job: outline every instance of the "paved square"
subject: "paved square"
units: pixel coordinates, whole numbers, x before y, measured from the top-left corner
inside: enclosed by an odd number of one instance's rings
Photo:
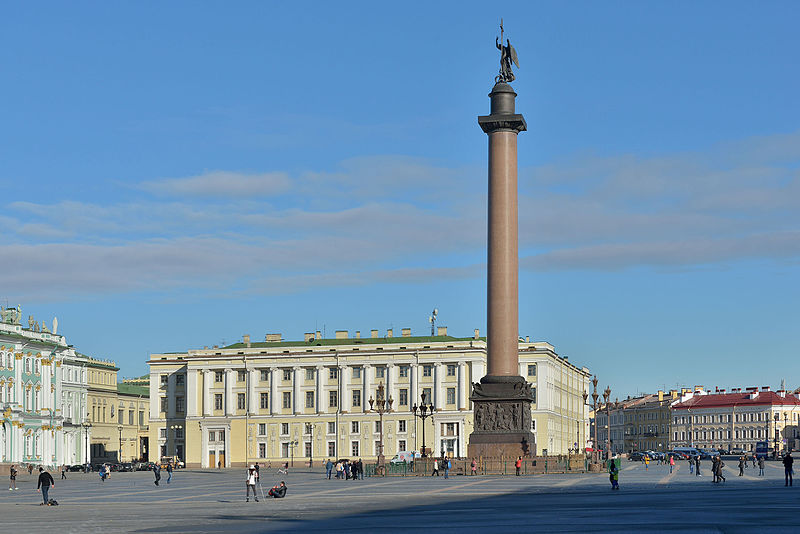
[[[295,470],[289,476],[278,476],[274,469],[261,471],[265,489],[284,478],[290,488],[286,499],[245,503],[244,473],[237,470],[176,471],[172,483],[155,487],[151,472],[116,473],[103,484],[95,474],[70,473],[67,481],[57,480],[51,496],[59,501],[60,507],[38,507],[41,497],[35,490],[36,478],[25,475],[18,478],[19,491],[0,493],[0,531],[12,533],[55,529],[59,534],[72,533],[165,532],[296,532],[331,531],[396,532],[425,529],[434,532],[471,532],[488,527],[490,532],[591,532],[797,532],[800,528],[800,487],[784,488],[782,464],[768,461],[765,477],[757,477],[758,470],[750,467],[741,478],[732,459],[725,471],[728,482],[713,485],[706,461],[702,477],[689,474],[685,462],[678,465],[671,476],[667,466],[651,465],[646,472],[642,464],[623,461],[619,492],[611,492],[607,475],[571,474],[515,477],[511,476],[404,477],[376,478],[354,481],[325,480],[320,472]]]

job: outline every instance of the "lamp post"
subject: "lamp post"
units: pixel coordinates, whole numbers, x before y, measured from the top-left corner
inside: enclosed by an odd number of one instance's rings
[[[298,444],[298,440],[293,440],[289,442],[289,443],[291,450],[291,467],[295,466],[294,465],[294,450],[295,448]]]
[[[422,436],[423,440],[422,453],[422,458],[427,456],[425,441],[425,419],[433,415],[435,408],[432,402],[430,404],[426,404],[426,396],[424,390],[421,396],[421,405],[414,404],[412,408],[412,412],[414,416],[422,420]]]
[[[90,462],[89,443],[89,431],[92,426],[88,420],[86,420],[82,423],[85,433],[85,472],[88,472],[88,466]]]
[[[784,428],[783,426],[784,440],[786,441],[786,445],[784,446],[784,450],[789,448],[788,445],[788,433],[786,429],[787,427],[788,421],[787,423],[788,417],[788,415],[785,411],[783,415],[784,417]]]
[[[606,423],[606,445],[605,449],[606,459],[610,458],[609,446],[610,440],[610,399],[611,391],[610,386],[608,386],[603,393],[603,397],[606,408],[606,416],[607,414]]]
[[[377,388],[375,400],[371,396],[369,400],[370,410],[379,414],[380,424],[380,435],[378,459],[378,468],[381,476],[385,476],[385,457],[383,451],[383,437],[384,433],[383,418],[384,413],[391,413],[391,407],[393,400],[390,395],[387,400],[385,396],[385,390],[383,385],[381,382]]]
[[[175,456],[179,456],[178,453],[177,446],[178,448],[177,440],[178,442],[178,430],[183,429],[183,425],[177,424],[175,424],[170,426],[173,432],[173,442],[174,446],[173,448]]]
[[[123,425],[119,423],[118,427],[119,435],[119,447],[118,460],[121,464],[122,460],[122,435]]]
[[[309,468],[313,468],[313,442],[314,444],[313,437],[313,423],[308,423],[308,426],[310,438],[309,464]]]
[[[779,413],[774,413],[775,428],[774,447],[773,452],[774,456],[777,460],[778,450],[778,442],[779,432],[778,428],[779,418]]]
[[[584,404],[593,408],[595,423],[593,426],[593,432],[592,463],[598,463],[597,453],[597,402],[599,395],[597,391],[598,378],[597,380],[596,374],[592,379],[593,389],[591,396],[593,400],[593,404],[588,404],[587,400],[589,396],[585,390],[583,396]]]

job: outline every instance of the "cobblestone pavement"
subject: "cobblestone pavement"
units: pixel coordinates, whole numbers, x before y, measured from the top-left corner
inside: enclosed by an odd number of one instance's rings
[[[172,483],[154,487],[152,472],[116,473],[103,484],[95,474],[70,473],[67,481],[58,480],[50,495],[61,503],[58,507],[37,506],[42,497],[35,490],[35,477],[19,476],[18,491],[0,492],[0,532],[19,533],[53,529],[59,534],[75,533],[162,532],[308,532],[319,531],[404,532],[425,529],[431,532],[470,532],[487,529],[491,532],[671,532],[800,532],[800,487],[784,488],[782,464],[768,461],[765,477],[757,477],[758,469],[749,468],[741,478],[733,460],[726,469],[727,483],[712,484],[708,462],[704,462],[701,478],[689,473],[686,464],[681,462],[670,476],[667,466],[651,465],[646,472],[642,464],[623,461],[620,479],[621,491],[611,491],[607,475],[576,474],[515,476],[392,477],[349,481],[325,480],[321,472],[293,471],[287,476],[278,476],[274,470],[261,470],[265,489],[283,479],[289,487],[287,498],[245,502],[244,474],[241,470],[176,471]]]

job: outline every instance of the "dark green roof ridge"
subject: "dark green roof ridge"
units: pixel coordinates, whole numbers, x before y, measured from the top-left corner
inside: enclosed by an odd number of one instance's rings
[[[286,347],[306,347],[344,345],[355,345],[364,344],[368,345],[383,344],[397,344],[449,342],[468,341],[486,341],[485,337],[476,338],[472,337],[459,338],[451,336],[416,336],[414,337],[396,337],[327,339],[312,340],[307,342],[298,340],[292,341],[270,342],[257,342],[251,343],[251,348]],[[248,348],[245,343],[239,342],[217,349],[222,350]]]

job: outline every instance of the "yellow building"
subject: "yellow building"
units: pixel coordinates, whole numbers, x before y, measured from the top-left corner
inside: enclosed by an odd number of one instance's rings
[[[390,329],[383,338],[374,329],[368,337],[351,337],[347,331],[336,332],[336,339],[321,339],[319,332],[305,335],[305,341],[283,341],[279,334],[268,335],[265,342],[251,343],[248,335],[243,342],[225,347],[152,355],[150,362],[150,458],[177,455],[190,467],[242,466],[255,461],[284,461],[294,458],[315,459],[342,457],[376,458],[382,436],[378,415],[370,410],[369,397],[375,397],[377,385],[382,384],[393,401],[391,413],[383,416],[384,454],[389,458],[401,451],[431,448],[435,455],[466,456],[468,437],[472,431],[471,384],[486,374],[486,338],[457,338],[446,335],[446,328],[440,327],[438,336],[412,337],[408,328],[397,338]],[[530,381],[537,397],[531,412],[539,453],[565,454],[575,441],[585,443],[588,417],[581,395],[588,384],[589,370],[578,368],[556,354],[548,343],[520,342],[520,374]],[[435,415],[422,422],[411,413],[423,396],[436,407]]]
[[[149,389],[141,386],[117,383],[117,375],[118,369],[113,362],[86,357],[86,367],[88,376],[87,403],[87,417],[90,424],[90,450],[92,463],[112,461],[127,462],[140,459],[147,459],[147,434],[149,399]]]

